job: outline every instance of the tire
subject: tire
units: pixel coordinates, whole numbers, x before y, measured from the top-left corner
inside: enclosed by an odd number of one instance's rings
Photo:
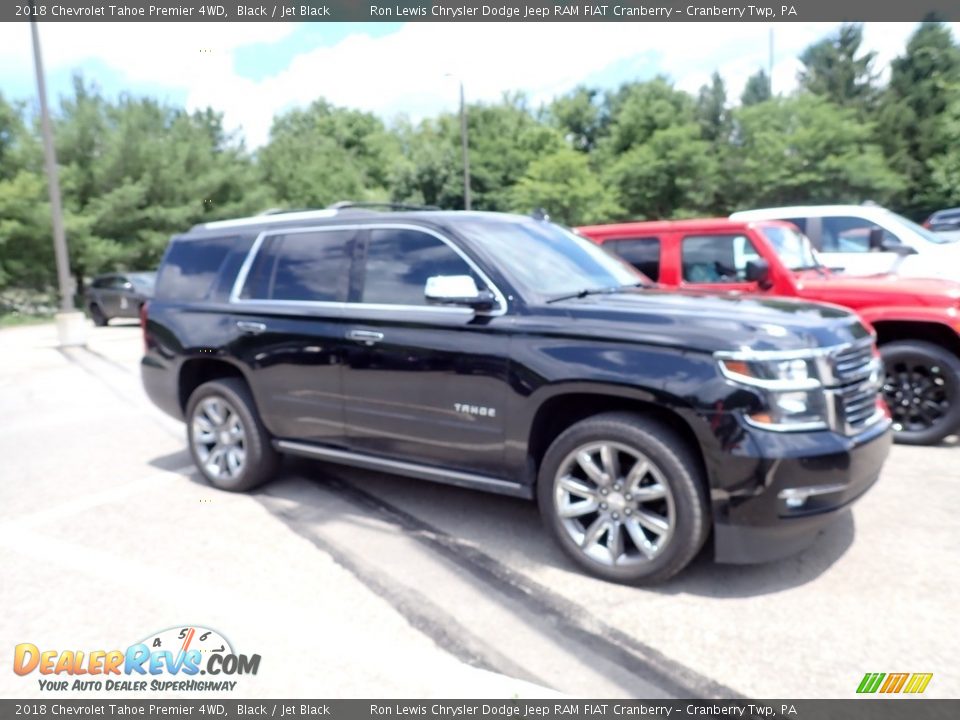
[[[90,306],[90,314],[95,326],[102,327],[108,325],[109,319],[97,303],[92,303]]]
[[[271,479],[278,467],[279,457],[272,445],[270,436],[260,419],[252,395],[244,382],[236,378],[226,378],[205,383],[196,388],[188,400],[186,413],[188,445],[195,464],[203,476],[214,486],[222,490],[237,492],[248,491]]]
[[[935,344],[919,341],[897,341],[880,346],[880,351],[885,367],[883,394],[893,416],[895,442],[913,445],[930,445],[938,443],[960,428],[960,359],[949,351]]]
[[[686,443],[670,428],[650,418],[627,412],[604,413],[578,422],[559,435],[546,452],[538,474],[537,495],[540,513],[549,532],[572,560],[589,573],[606,580],[637,585],[663,582],[687,566],[701,549],[709,533],[710,519],[706,488],[700,465]],[[603,477],[605,470],[615,469],[613,460],[618,468],[616,484]],[[591,463],[583,464],[577,458],[582,451],[590,455]],[[636,488],[643,488],[646,501],[639,498]],[[637,469],[644,460],[648,463],[646,471]]]

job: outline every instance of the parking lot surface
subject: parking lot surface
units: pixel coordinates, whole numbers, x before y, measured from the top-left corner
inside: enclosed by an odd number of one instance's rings
[[[960,451],[955,438],[934,449],[896,446],[879,483],[805,552],[787,560],[759,566],[716,566],[705,553],[678,577],[661,587],[641,589],[609,584],[580,574],[548,540],[532,503],[397,477],[299,460],[287,460],[276,480],[250,496],[219,492],[206,485],[192,468],[181,426],[151,406],[139,384],[140,331],[134,323],[92,330],[87,348],[58,350],[53,325],[0,330],[0,624],[0,696],[42,696],[35,674],[22,678],[11,672],[13,645],[27,641],[45,649],[119,649],[165,628],[189,624],[217,629],[241,652],[263,656],[259,674],[239,679],[234,697],[541,697],[553,692],[584,697],[852,697],[865,672],[933,672],[927,697],[960,696],[960,649],[957,644],[960,536],[955,510],[960,504]]]

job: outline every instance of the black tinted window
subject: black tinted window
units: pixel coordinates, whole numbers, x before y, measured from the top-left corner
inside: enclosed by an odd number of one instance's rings
[[[746,265],[748,261],[760,257],[752,244],[744,235],[715,235],[711,236],[686,236],[682,242],[682,258],[683,280],[695,283],[712,283],[741,282],[746,280]]]
[[[604,247],[612,246],[610,249],[633,266],[655,281],[659,279],[660,259],[660,239],[655,237],[620,239],[605,243]]]
[[[371,230],[366,260],[365,278],[360,302],[378,304],[427,305],[424,293],[427,278],[434,276],[471,275],[479,288],[484,286],[480,279],[460,255],[440,239],[420,231],[400,229]]]
[[[342,301],[345,297],[347,283],[350,241],[355,234],[351,231],[326,231],[328,232],[298,233],[273,238],[272,252],[276,254],[270,285],[270,298],[276,300],[317,301]]]
[[[166,255],[157,279],[156,297],[179,300],[196,300],[206,298],[235,240],[231,238],[211,238],[199,240],[178,240],[173,242]]]
[[[243,287],[240,293],[240,297],[246,299],[269,299],[271,284],[273,280],[277,257],[275,250],[277,238],[269,237],[264,240],[256,254],[249,270]]]

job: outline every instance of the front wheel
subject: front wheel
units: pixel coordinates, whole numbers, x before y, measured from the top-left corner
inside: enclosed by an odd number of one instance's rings
[[[278,464],[278,455],[271,445],[270,436],[260,420],[252,395],[244,382],[236,378],[226,378],[203,383],[191,394],[186,409],[188,444],[196,466],[208,481],[217,488],[229,491],[247,491],[272,478]]]
[[[880,351],[885,368],[884,398],[891,412],[896,443],[923,445],[937,444],[960,427],[960,359],[940,346],[920,341],[899,341],[880,346]]]
[[[608,413],[583,420],[563,432],[547,450],[538,477],[538,504],[546,526],[566,553],[580,566],[602,579],[633,584],[651,584],[665,580],[687,566],[701,548],[709,532],[709,513],[705,487],[699,465],[684,441],[666,426],[645,417],[629,413]]]
[[[90,314],[95,326],[102,327],[108,325],[109,319],[97,303],[90,304]]]

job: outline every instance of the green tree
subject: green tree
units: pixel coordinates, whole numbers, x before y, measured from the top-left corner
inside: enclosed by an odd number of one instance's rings
[[[510,202],[512,209],[521,213],[528,213],[538,208],[544,208],[554,221],[570,225],[607,222],[617,218],[622,212],[591,168],[586,155],[570,148],[561,149],[530,162],[526,173],[512,189]]]
[[[610,117],[608,132],[599,149],[604,161],[610,160],[635,146],[646,143],[657,131],[694,121],[694,101],[688,93],[675,89],[669,81],[661,76],[649,81],[625,84],[606,98],[606,111]]]
[[[863,24],[843,24],[836,33],[809,46],[800,56],[803,67],[798,74],[798,80],[802,89],[826,98],[839,105],[858,108],[866,113],[873,107],[876,96],[875,84],[877,76],[872,67],[877,53],[871,52],[860,54],[863,37]]]
[[[746,83],[740,99],[741,105],[745,107],[764,102],[772,98],[771,87],[771,81],[766,72],[762,68],[753,75],[749,77]]]
[[[575,149],[588,153],[594,150],[604,130],[605,122],[600,90],[583,86],[579,86],[569,93],[556,99],[548,106],[547,113],[550,123],[560,131]]]
[[[388,184],[393,163],[399,151],[396,139],[387,132],[381,120],[371,113],[338,108],[323,100],[317,100],[305,109],[292,110],[274,119],[267,145],[258,152],[258,165],[263,178],[281,205],[292,207],[323,207],[340,200],[383,200],[389,196]]]
[[[957,137],[951,133],[947,110],[960,96],[960,51],[948,28],[939,22],[925,22],[909,38],[904,54],[892,61],[889,83],[881,98],[878,120],[878,136],[893,168],[906,179],[906,187],[900,198],[900,205],[910,214],[922,216],[946,201],[929,171],[930,164],[956,146]]]
[[[636,146],[620,155],[608,170],[609,183],[617,190],[617,201],[631,218],[648,218],[655,219],[699,215],[714,205],[719,185],[718,163],[709,143],[700,137],[700,126],[691,122],[655,131],[645,143]]]
[[[710,83],[701,86],[697,98],[695,110],[696,118],[700,125],[702,138],[711,142],[726,141],[730,128],[729,112],[726,106],[727,99],[725,83],[717,71],[712,74]]]
[[[730,152],[733,209],[758,205],[784,205],[802,203],[853,203],[868,199],[885,202],[901,188],[901,180],[888,166],[879,147],[873,140],[871,127],[860,119],[854,110],[840,107],[818,96],[803,93],[791,98],[780,98],[738,109],[734,114],[736,140]]]

